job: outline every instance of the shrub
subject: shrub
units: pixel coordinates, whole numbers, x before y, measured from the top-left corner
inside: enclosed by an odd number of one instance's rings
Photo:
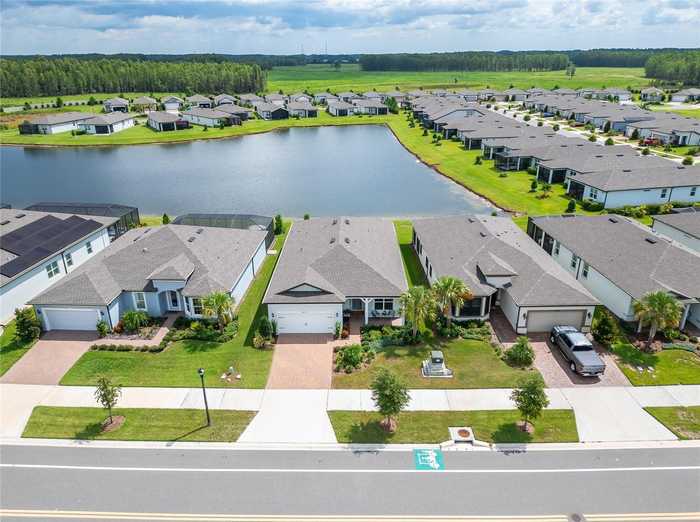
[[[15,309],[15,319],[16,329],[14,334],[16,339],[22,342],[30,342],[38,338],[41,333],[41,326],[40,322],[36,316],[34,309],[31,308]]]
[[[538,184],[537,180],[533,180],[531,183],[530,190],[530,192],[536,192],[537,188],[538,188]]]
[[[275,235],[277,235],[282,234],[283,230],[283,222],[281,214],[277,214],[274,219],[274,231]]]
[[[122,317],[121,321],[125,330],[129,332],[135,332],[140,328],[148,324],[149,320],[148,316],[145,312],[141,311],[127,311]]]
[[[342,331],[342,324],[340,321],[336,321],[334,329],[334,337],[335,339],[339,339],[341,335]]]
[[[531,120],[531,116],[527,114],[523,117],[524,122],[525,120],[526,122]]]
[[[572,213],[574,212],[576,208],[576,203],[574,199],[568,201],[565,213]]]
[[[612,138],[608,137],[605,141],[605,145],[607,146],[611,146],[614,145],[614,142]]]
[[[304,220],[308,220],[310,219],[310,215],[309,213],[305,213],[303,217]]]
[[[481,165],[482,163],[482,157],[480,156],[476,156],[474,163],[476,165]]]
[[[360,368],[364,361],[364,353],[363,346],[358,344],[353,344],[341,348],[336,355],[336,371],[343,371],[350,374],[353,370]]]
[[[538,127],[542,127],[543,126],[543,122],[542,121],[538,121],[537,124]]]
[[[259,349],[261,349],[265,347],[266,341],[261,335],[258,334],[253,337],[253,344],[254,348]]]
[[[642,155],[646,155],[645,156],[650,154],[650,149],[648,147],[644,147],[642,151]]]
[[[604,207],[603,203],[598,202],[588,199],[586,199],[581,202],[581,206],[584,210],[594,212],[601,211]]]
[[[667,328],[662,331],[662,332],[664,336],[667,340],[672,341],[676,339],[679,339],[681,334],[680,334],[679,330],[678,330],[674,328]]]
[[[260,320],[258,326],[257,333],[266,339],[270,339],[272,336],[272,326],[267,316],[263,315]]]
[[[595,340],[603,346],[609,347],[616,341],[616,323],[610,312],[602,308],[599,308],[592,326],[592,334]]]
[[[103,320],[101,320],[97,322],[96,327],[98,334],[100,338],[104,338],[109,332],[109,328],[108,324]]]
[[[588,141],[592,142],[596,142],[597,140],[596,136],[595,135],[591,135],[588,139]]]
[[[691,156],[687,156],[682,160],[682,164],[685,165],[693,165],[693,159]]]
[[[555,124],[553,125],[553,129],[556,133],[556,131],[560,130],[560,128],[559,124]]]
[[[171,222],[170,218],[167,213],[164,213],[162,217],[162,224],[165,225],[169,224]]]
[[[517,341],[505,354],[506,361],[510,366],[525,367],[530,366],[534,360],[534,352],[529,342],[528,338],[524,336],[519,336]]]

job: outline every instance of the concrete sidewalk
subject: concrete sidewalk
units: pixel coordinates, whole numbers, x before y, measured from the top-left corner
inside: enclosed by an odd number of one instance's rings
[[[318,443],[336,442],[326,411],[332,410],[371,411],[375,409],[369,390],[268,390],[211,388],[207,390],[209,405],[212,409],[260,411],[242,435],[241,442]],[[610,442],[675,440],[675,436],[642,409],[649,406],[700,406],[700,385],[681,386],[578,388],[547,388],[551,409],[574,409],[580,440],[584,442]],[[33,408],[38,405],[96,407],[93,387],[55,386],[0,384],[0,438],[20,437]],[[407,411],[435,411],[504,410],[514,409],[509,389],[431,390],[410,390],[411,399]],[[201,388],[123,388],[119,407],[164,408],[204,408]]]

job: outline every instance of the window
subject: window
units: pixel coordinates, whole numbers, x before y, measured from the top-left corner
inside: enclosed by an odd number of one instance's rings
[[[661,194],[660,196],[662,199],[667,197],[667,189],[665,188],[661,190]]]
[[[583,266],[582,271],[582,275],[584,278],[588,278],[589,269],[589,265],[586,263],[584,263]]]
[[[576,269],[579,259],[575,254],[572,254],[571,263],[570,265],[572,269]]]
[[[591,188],[590,195],[591,199],[592,199],[596,200],[598,196],[598,191],[597,189]]]
[[[554,253],[555,255],[559,255],[560,251],[560,243],[557,241],[555,241],[554,246]]]
[[[192,302],[193,314],[196,315],[202,315],[203,308],[202,307],[202,302],[200,298],[192,298]]]
[[[383,299],[379,298],[374,300],[374,309],[376,310],[389,311],[393,311],[394,307],[394,303],[393,299]]]
[[[145,294],[142,292],[136,292],[132,295],[134,296],[134,300],[135,308],[142,311],[147,309]]]
[[[66,264],[68,267],[73,266],[72,254],[70,253],[66,253],[65,256],[65,260]]]
[[[89,241],[87,242],[86,243],[86,249],[88,254],[92,254],[93,253],[93,249],[92,245],[90,241]]]
[[[696,195],[697,187],[692,187],[690,190],[690,195],[691,197]]]
[[[49,278],[52,278],[57,275],[61,273],[60,272],[59,266],[57,261],[53,261],[53,262],[47,265],[46,267],[46,271]]]

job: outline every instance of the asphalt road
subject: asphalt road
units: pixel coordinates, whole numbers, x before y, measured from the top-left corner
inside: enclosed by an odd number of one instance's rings
[[[389,515],[405,520],[413,516],[479,515],[530,516],[584,514],[587,520],[596,520],[594,514],[619,514],[700,512],[700,451],[696,448],[620,450],[537,451],[520,453],[472,452],[444,452],[444,471],[416,472],[412,452],[258,451],[195,449],[128,449],[77,447],[10,446],[0,446],[0,498],[2,510],[23,510],[22,514],[4,511],[2,520],[46,520],[61,514],[63,520],[225,520],[224,515],[294,515],[300,520],[310,516]],[[193,514],[222,515],[210,517],[186,517]]]

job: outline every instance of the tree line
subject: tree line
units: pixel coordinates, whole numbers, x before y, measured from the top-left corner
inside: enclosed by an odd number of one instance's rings
[[[192,62],[188,61],[168,62],[105,58],[93,59],[32,57],[19,59],[0,59],[0,84],[2,88],[2,95],[7,97],[54,96],[73,94],[115,92],[178,92],[228,93],[258,92],[265,89],[267,73],[257,64],[243,64],[230,61],[212,62]]]
[[[700,51],[692,52],[671,52],[655,55],[649,58],[645,66],[645,72],[647,77],[651,77],[662,80],[676,82],[680,82],[687,85],[700,85]]]
[[[671,50],[684,52],[686,50],[672,49],[592,49],[590,50],[575,50],[565,51],[571,62],[580,67],[644,67],[648,59],[653,56],[665,53]]]
[[[565,53],[543,52],[452,52],[450,53],[430,53],[426,54],[410,53],[361,55],[359,62],[363,70],[370,71],[388,70],[405,71],[542,71],[565,69],[570,60]]]

